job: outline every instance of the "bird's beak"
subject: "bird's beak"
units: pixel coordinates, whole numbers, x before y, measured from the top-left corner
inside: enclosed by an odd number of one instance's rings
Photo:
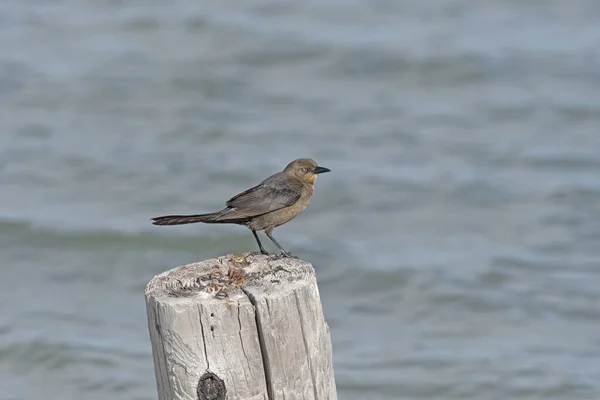
[[[313,174],[319,174],[323,173],[330,172],[330,169],[324,167],[318,166],[313,170]]]

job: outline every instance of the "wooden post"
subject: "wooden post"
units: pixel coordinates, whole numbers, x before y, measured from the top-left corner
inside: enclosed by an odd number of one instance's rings
[[[155,276],[146,287],[146,301],[150,334],[159,396],[159,400],[292,400],[296,399],[337,400],[329,329],[324,319],[314,270],[311,264],[296,259],[259,255],[230,255],[179,267]]]

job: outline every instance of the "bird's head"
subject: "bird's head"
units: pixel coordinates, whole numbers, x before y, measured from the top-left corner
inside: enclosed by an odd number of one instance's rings
[[[291,176],[303,182],[309,183],[313,184],[316,180],[318,175],[319,174],[331,171],[327,168],[318,166],[314,160],[306,158],[302,158],[293,161],[287,165],[284,171]]]

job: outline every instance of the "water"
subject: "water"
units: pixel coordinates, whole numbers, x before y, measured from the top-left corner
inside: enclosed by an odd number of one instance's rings
[[[51,2],[10,0],[0,3],[0,307],[0,399],[156,399],[156,392],[142,290],[153,275],[175,266],[228,253],[256,250],[251,233],[243,228],[224,226],[153,227],[147,218],[163,214],[208,211],[220,208],[224,200],[280,169],[293,158],[309,156],[333,171],[318,180],[314,199],[304,214],[274,233],[283,246],[315,265],[334,348],[334,361],[339,399],[600,399],[600,84],[600,6],[593,0],[564,2],[435,0],[424,3],[402,1],[237,2],[56,0]]]

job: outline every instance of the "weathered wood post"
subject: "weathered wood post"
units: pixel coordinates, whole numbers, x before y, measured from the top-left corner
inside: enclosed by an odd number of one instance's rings
[[[332,355],[329,329],[324,319],[314,270],[311,264],[296,259],[259,255],[230,255],[176,268],[156,276],[147,284],[146,297],[148,320],[159,396],[159,400],[292,400],[296,399],[337,400],[332,361]]]

